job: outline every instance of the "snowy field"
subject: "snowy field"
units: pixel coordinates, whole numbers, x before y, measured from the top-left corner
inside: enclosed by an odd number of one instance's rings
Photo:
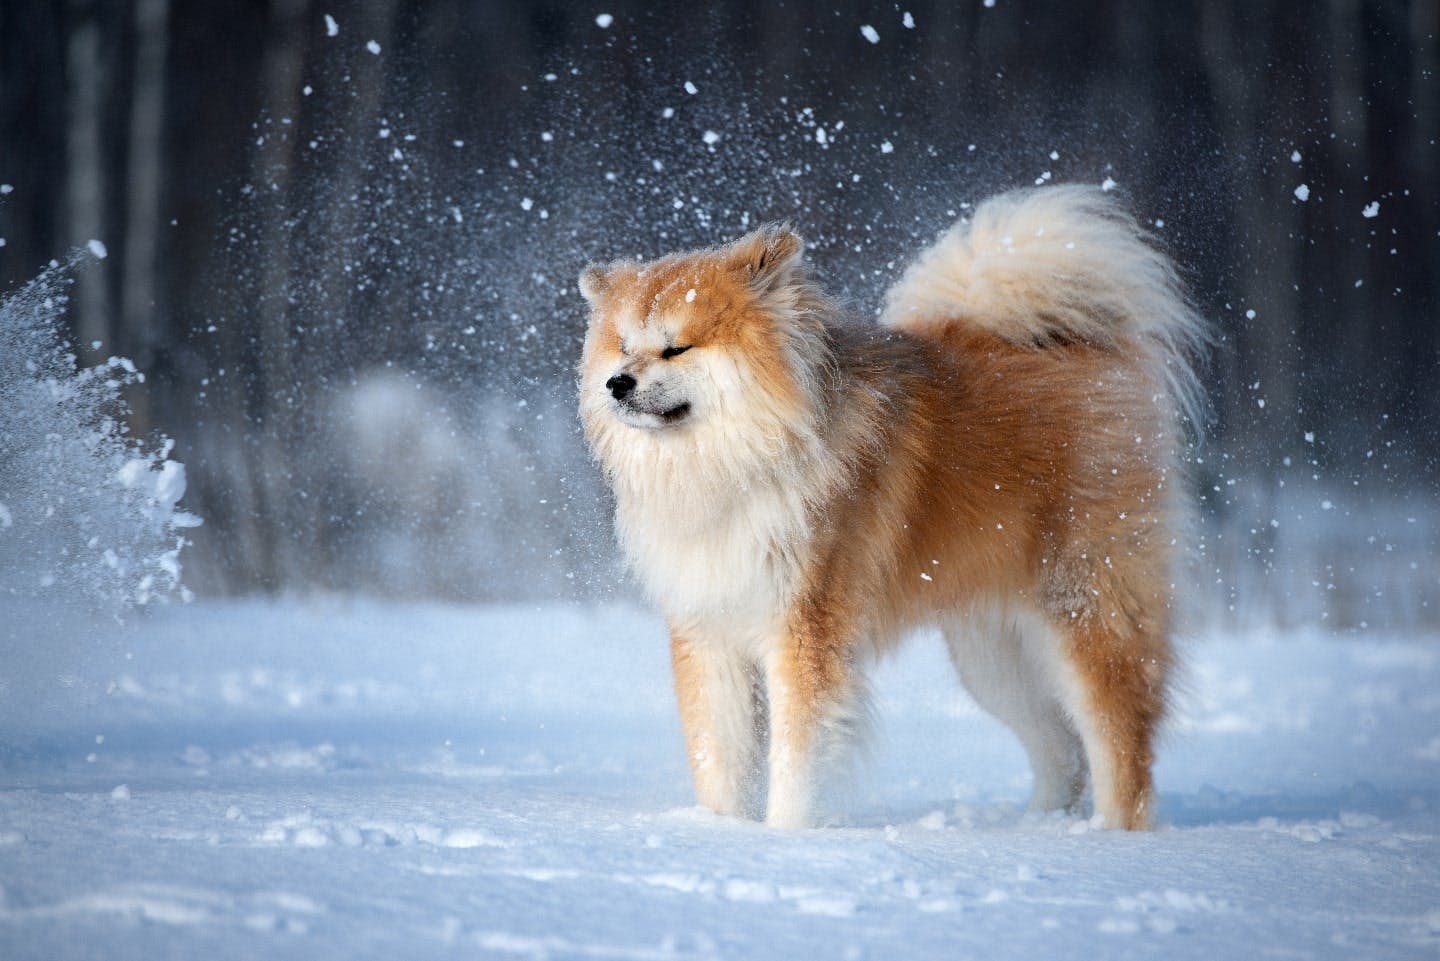
[[[1029,778],[1018,746],[958,693],[936,639],[921,638],[881,671],[875,753],[838,826],[792,834],[716,817],[693,808],[658,619],[634,608],[483,608],[389,604],[340,598],[315,602],[203,602],[158,610],[148,621],[102,631],[9,611],[0,670],[0,959],[191,958],[1011,959],[1440,958],[1440,645],[1432,638],[1221,637],[1193,645],[1188,699],[1158,769],[1166,827],[1145,836],[1096,831],[1084,819],[1024,815]]]

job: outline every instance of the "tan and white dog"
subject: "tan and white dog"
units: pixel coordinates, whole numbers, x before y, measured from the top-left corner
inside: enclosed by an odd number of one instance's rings
[[[1206,337],[1169,261],[1110,194],[1077,185],[1005,193],[984,203],[919,257],[890,292],[879,327],[848,321],[810,280],[801,262],[802,241],[785,226],[768,226],[724,247],[586,268],[579,287],[593,309],[580,370],[580,409],[586,435],[615,493],[618,532],[629,561],[669,624],[679,704],[698,798],[708,808],[789,828],[814,824],[821,776],[836,768],[866,714],[866,664],[917,625],[939,625],[966,689],[1019,736],[1034,768],[1034,809],[1077,808],[1089,778],[1096,811],[1110,827],[1144,829],[1154,814],[1151,762],[1173,672],[1172,563],[1185,512],[1177,466],[1182,420],[1197,394],[1189,358]]]

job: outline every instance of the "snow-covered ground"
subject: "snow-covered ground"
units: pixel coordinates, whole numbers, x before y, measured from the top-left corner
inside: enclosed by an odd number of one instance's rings
[[[1440,958],[1440,643],[1432,638],[1224,637],[1193,645],[1189,695],[1158,769],[1166,828],[1143,836],[1095,831],[1081,818],[1025,816],[1028,775],[1018,746],[958,693],[936,639],[921,637],[880,673],[875,754],[838,827],[786,833],[709,815],[692,806],[659,620],[641,610],[403,605],[341,598],[306,602],[201,602],[162,609],[130,627],[102,629],[9,611],[0,637],[0,958],[736,958],[1170,958]]]

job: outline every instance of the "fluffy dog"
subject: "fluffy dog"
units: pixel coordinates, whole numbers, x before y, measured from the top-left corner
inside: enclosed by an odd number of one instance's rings
[[[866,716],[866,665],[916,625],[938,625],[970,695],[1017,733],[1034,767],[1034,809],[1077,809],[1089,777],[1096,811],[1111,828],[1145,829],[1153,817],[1152,761],[1174,665],[1171,568],[1184,510],[1177,468],[1183,422],[1197,395],[1190,360],[1205,335],[1169,261],[1111,194],[1080,186],[1055,186],[992,197],[920,255],[891,291],[879,327],[848,321],[806,274],[800,238],[785,226],[767,226],[725,247],[586,268],[579,285],[592,310],[580,370],[580,411],[587,438],[615,493],[618,534],[634,571],[668,622],[678,699],[698,799],[720,814],[763,816],[771,826],[798,827],[816,823],[818,787]]]

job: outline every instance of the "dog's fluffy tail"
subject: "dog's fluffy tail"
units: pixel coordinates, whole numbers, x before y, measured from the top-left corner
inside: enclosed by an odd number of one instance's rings
[[[1032,345],[1081,342],[1108,349],[1139,350],[1159,381],[1167,385],[1178,410],[1198,428],[1202,407],[1193,362],[1208,339],[1206,324],[1189,302],[1174,265],[1113,195],[1092,186],[1064,185],[1008,192],[985,201],[920,256],[888,293],[882,324],[922,335],[959,323],[976,325],[1007,341]]]

